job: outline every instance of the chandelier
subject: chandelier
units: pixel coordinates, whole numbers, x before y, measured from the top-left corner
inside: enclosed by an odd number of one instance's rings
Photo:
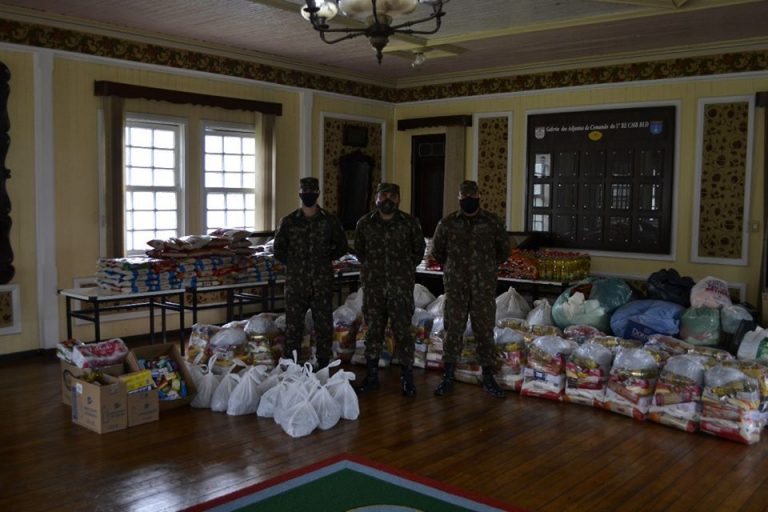
[[[390,37],[396,34],[418,34],[425,35],[437,33],[441,25],[441,19],[444,14],[442,6],[450,0],[307,0],[301,11],[302,16],[309,21],[325,43],[332,44],[364,35],[376,51],[377,59],[381,64],[383,48],[388,44]],[[327,22],[336,16],[340,10],[349,17],[364,17],[366,21],[366,28],[330,28]],[[411,14],[420,4],[424,4],[431,7],[432,12],[425,17],[410,21],[394,24],[393,16]],[[434,27],[428,30],[417,30],[409,27],[434,20]],[[327,34],[345,34],[328,40]]]

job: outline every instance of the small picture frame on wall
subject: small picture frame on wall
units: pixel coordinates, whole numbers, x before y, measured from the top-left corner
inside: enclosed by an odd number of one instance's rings
[[[366,126],[345,124],[343,130],[343,136],[342,141],[344,146],[361,147],[366,147],[368,144],[368,127]]]
[[[20,292],[20,288],[18,284],[0,285],[0,335],[16,334],[21,332],[21,315]]]

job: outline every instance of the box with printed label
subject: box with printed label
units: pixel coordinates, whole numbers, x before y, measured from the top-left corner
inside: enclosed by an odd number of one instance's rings
[[[113,376],[102,374],[92,382],[79,379],[75,379],[72,384],[72,421],[77,424],[101,434],[124,429],[127,427],[127,396],[124,383]]]
[[[127,426],[130,427],[159,420],[159,408],[158,391],[154,388],[153,390],[130,393],[127,396],[127,405],[128,411]]]

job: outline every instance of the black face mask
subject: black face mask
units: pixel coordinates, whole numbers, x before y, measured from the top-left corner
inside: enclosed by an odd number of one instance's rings
[[[460,202],[460,207],[463,212],[471,215],[476,212],[479,208],[480,202],[480,198],[467,197],[460,199],[459,204]]]
[[[316,192],[303,192],[299,194],[301,199],[302,203],[305,207],[311,207],[315,205],[320,194]]]
[[[397,205],[390,199],[384,199],[386,200],[378,201],[376,205],[380,212],[384,214],[389,214],[393,213],[397,209]]]

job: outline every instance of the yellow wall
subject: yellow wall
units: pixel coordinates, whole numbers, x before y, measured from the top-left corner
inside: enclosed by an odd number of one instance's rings
[[[662,268],[675,268],[682,274],[699,279],[708,275],[717,276],[731,283],[743,283],[747,285],[747,300],[754,304],[758,303],[762,232],[749,232],[749,266],[700,264],[691,262],[691,232],[693,228],[692,212],[695,182],[696,132],[698,101],[702,98],[741,96],[753,96],[758,91],[768,90],[768,78],[726,79],[718,78],[649,83],[626,86],[587,87],[570,90],[543,91],[489,98],[478,98],[461,101],[437,101],[426,104],[402,105],[396,108],[396,119],[402,119],[464,114],[513,112],[514,118],[511,155],[512,163],[512,193],[510,230],[524,230],[525,180],[525,137],[527,112],[544,109],[601,108],[612,105],[650,105],[661,102],[679,102],[679,166],[676,178],[677,194],[673,201],[677,209],[677,221],[673,229],[676,242],[674,261],[633,257],[616,257],[594,256],[592,260],[592,272],[645,277]],[[763,162],[765,149],[762,145],[764,109],[757,109],[755,143],[752,173],[750,211],[746,217],[750,220],[761,220],[763,213]],[[415,130],[399,133],[396,139],[396,165],[405,179],[410,167],[410,136],[422,133],[440,133],[439,128],[419,132]],[[470,176],[473,162],[471,129],[467,131],[467,160],[466,175]]]
[[[0,354],[17,352],[38,348],[38,332],[35,221],[35,166],[34,127],[33,61],[32,54],[0,50],[0,60],[9,68],[11,75],[8,108],[11,125],[9,134],[11,141],[5,165],[11,172],[6,184],[11,203],[10,215],[12,222],[10,241],[14,256],[15,275],[8,285],[18,285],[20,290],[20,317],[21,333],[0,336]]]
[[[510,229],[517,230],[524,228],[524,169],[526,112],[539,109],[596,108],[607,105],[649,104],[674,101],[680,105],[679,156],[676,199],[675,257],[674,261],[595,256],[592,271],[644,277],[661,268],[676,267],[682,274],[700,278],[707,275],[716,275],[732,283],[747,283],[747,300],[757,302],[762,233],[749,233],[749,266],[695,265],[690,259],[695,160],[697,103],[700,98],[753,95],[756,91],[768,90],[768,78],[704,79],[614,87],[597,87],[473,99],[431,102],[418,105],[395,105],[312,92],[310,137],[311,175],[320,176],[323,144],[319,137],[322,114],[385,120],[386,179],[401,184],[403,209],[410,210],[410,139],[412,135],[441,132],[440,128],[397,132],[397,119],[462,114],[513,112],[512,195]],[[73,279],[94,275],[98,253],[98,151],[97,112],[102,102],[92,94],[94,80],[109,80],[147,86],[282,103],[283,115],[276,120],[277,153],[276,212],[278,218],[297,206],[296,183],[300,176],[301,96],[297,89],[271,87],[221,78],[185,75],[58,56],[54,57],[53,93],[56,243],[55,263],[59,288],[73,287]],[[12,201],[11,241],[15,255],[16,275],[11,283],[21,286],[21,334],[0,335],[0,355],[40,348],[36,289],[35,196],[35,150],[33,53],[1,50],[0,59],[11,68],[11,145],[6,164],[13,171],[7,187]],[[126,109],[189,118],[188,142],[197,145],[201,119],[249,123],[250,113],[181,106],[139,100],[129,102]],[[763,219],[763,112],[758,110],[752,175],[750,220]],[[127,336],[147,332],[146,320],[103,323],[102,336]],[[188,183],[189,233],[200,229],[199,183]],[[468,129],[466,167],[468,177],[474,161],[472,131]],[[76,326],[75,336],[89,341],[93,336],[92,325]],[[60,338],[65,336],[64,300],[59,298]],[[220,314],[208,312],[200,321],[220,320]]]

